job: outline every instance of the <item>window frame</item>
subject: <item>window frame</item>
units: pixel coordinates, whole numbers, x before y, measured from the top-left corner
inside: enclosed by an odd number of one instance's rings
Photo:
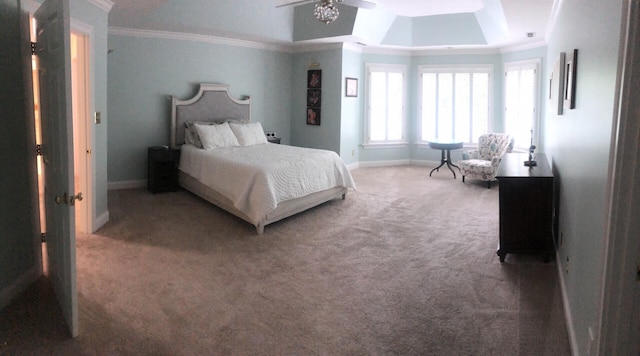
[[[504,62],[503,67],[503,123],[506,134],[507,132],[507,79],[507,73],[510,68],[521,68],[518,70],[533,68],[536,74],[535,77],[536,81],[535,96],[534,100],[535,105],[534,109],[535,111],[533,119],[533,145],[538,146],[539,141],[540,121],[541,103],[542,97],[541,92],[542,88],[541,83],[541,68],[542,62],[541,58],[533,58],[535,59],[530,59],[518,61]],[[530,145],[530,141],[527,141],[524,145],[516,139],[514,151],[528,151]]]
[[[423,91],[423,83],[422,76],[426,73],[467,73],[471,74],[480,73],[488,73],[487,106],[488,114],[487,132],[492,132],[494,123],[493,117],[494,107],[494,64],[436,64],[434,65],[422,65],[418,66],[417,100],[417,118],[416,143],[421,147],[428,147],[428,141],[424,138],[422,138],[423,124],[422,118],[423,114],[423,105],[422,101]],[[473,137],[470,142],[465,138],[464,142],[465,147],[477,147],[477,136],[474,141]]]
[[[408,66],[400,64],[365,63],[365,113],[363,143],[363,148],[387,148],[406,147],[409,145],[408,136],[408,116],[407,112],[408,90]],[[371,81],[370,76],[372,72],[401,73],[403,78],[402,89],[402,115],[401,120],[402,138],[398,140],[373,141],[370,139],[371,117]]]

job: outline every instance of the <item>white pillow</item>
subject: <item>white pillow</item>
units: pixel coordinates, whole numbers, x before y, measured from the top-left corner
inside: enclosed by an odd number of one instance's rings
[[[238,141],[241,146],[250,146],[258,144],[263,144],[268,142],[263,130],[262,126],[260,122],[253,123],[240,124],[236,123],[229,123],[230,126]]]
[[[194,126],[192,125],[185,128],[185,143],[193,145],[198,148],[203,148],[203,146],[199,136]]]
[[[236,138],[228,123],[222,123],[224,124],[210,125],[195,124],[196,131],[197,131],[204,149],[209,150],[217,148],[239,146],[238,140]]]

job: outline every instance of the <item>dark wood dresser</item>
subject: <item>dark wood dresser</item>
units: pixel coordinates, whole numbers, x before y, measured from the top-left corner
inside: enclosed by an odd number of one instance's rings
[[[175,191],[178,189],[178,167],[180,155],[180,149],[173,149],[163,146],[148,147],[148,190],[153,193]]]
[[[496,176],[499,181],[499,245],[497,253],[502,263],[508,253],[537,254],[543,255],[546,263],[555,253],[552,233],[553,221],[553,197],[554,177],[545,154],[535,154],[537,165],[533,167],[528,167],[523,164],[528,158],[528,154],[514,153],[505,154]]]

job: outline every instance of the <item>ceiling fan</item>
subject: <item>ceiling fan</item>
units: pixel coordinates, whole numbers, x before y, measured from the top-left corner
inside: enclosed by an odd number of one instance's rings
[[[326,24],[328,24],[336,20],[339,15],[339,9],[333,4],[340,3],[349,6],[367,9],[374,9],[377,3],[367,0],[299,0],[275,6],[277,7],[294,6],[316,2],[314,12],[314,16],[320,21]]]

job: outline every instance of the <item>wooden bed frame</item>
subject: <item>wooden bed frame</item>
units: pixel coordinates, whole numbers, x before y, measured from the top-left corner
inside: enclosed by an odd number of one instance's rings
[[[233,98],[228,91],[228,85],[220,84],[200,84],[198,93],[191,99],[181,100],[171,96],[171,132],[170,143],[171,147],[177,148],[185,143],[185,122],[190,121],[212,122],[231,121],[249,122],[251,118],[251,97],[240,99]],[[265,226],[331,200],[339,198],[345,199],[347,191],[346,187],[336,187],[310,194],[306,196],[282,202],[259,221],[253,221],[243,212],[234,207],[231,201],[216,191],[183,172],[179,172],[179,182],[180,186],[228,212],[233,214],[254,225],[258,234],[263,234]]]

